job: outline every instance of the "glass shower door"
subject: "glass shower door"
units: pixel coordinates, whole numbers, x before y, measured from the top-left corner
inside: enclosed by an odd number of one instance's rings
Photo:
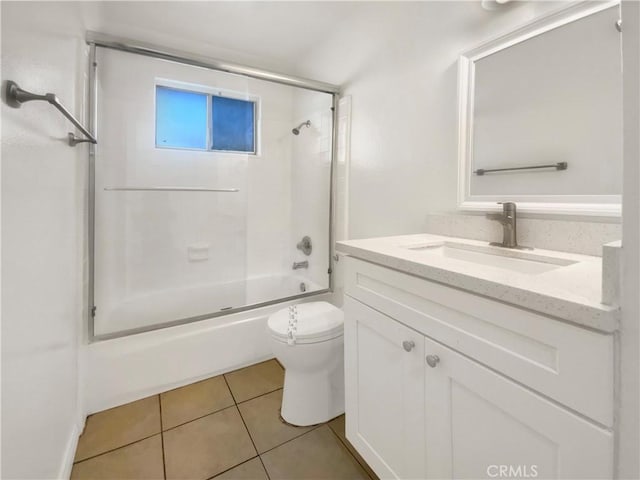
[[[94,335],[100,339],[164,327],[326,291],[329,287],[330,207],[333,116],[333,95],[111,49],[97,48],[97,131],[100,141],[96,148],[95,173],[94,323]],[[310,239],[311,249],[297,248],[305,237]]]
[[[98,128],[100,143],[96,150],[95,201],[95,336],[110,335],[168,324],[245,304],[248,154],[211,152],[209,134],[211,109],[206,92],[189,93],[197,85],[217,85],[241,94],[246,91],[246,79],[128,53],[98,48]]]

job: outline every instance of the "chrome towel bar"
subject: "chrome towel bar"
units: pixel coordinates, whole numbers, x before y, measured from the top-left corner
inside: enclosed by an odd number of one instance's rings
[[[103,188],[106,191],[173,191],[196,192],[211,192],[230,193],[239,192],[239,189],[235,188],[227,189],[216,189],[201,187],[188,187],[166,186],[145,187],[135,186],[111,186]]]
[[[532,166],[512,167],[508,168],[488,169],[476,169],[473,173],[479,176],[481,176],[487,173],[509,171],[529,170],[534,169],[554,168],[557,170],[565,170],[569,167],[567,162],[557,162],[559,163]]]
[[[43,95],[35,94],[21,89],[14,81],[7,80],[5,90],[5,100],[8,106],[15,108],[19,108],[23,103],[34,100],[45,101],[57,108],[71,123],[87,137],[86,139],[79,138],[73,133],[68,133],[68,144],[73,147],[79,143],[88,142],[94,144],[98,143],[96,139],[60,102],[56,95],[52,93],[47,93]]]

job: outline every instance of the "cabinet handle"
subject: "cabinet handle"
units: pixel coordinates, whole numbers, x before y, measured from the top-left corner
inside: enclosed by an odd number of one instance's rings
[[[413,341],[406,341],[406,340],[402,342],[402,345],[405,351],[410,352],[415,346],[415,342]]]
[[[440,362],[440,358],[436,355],[427,355],[426,357],[426,361],[428,365],[432,368],[435,368],[438,364]]]

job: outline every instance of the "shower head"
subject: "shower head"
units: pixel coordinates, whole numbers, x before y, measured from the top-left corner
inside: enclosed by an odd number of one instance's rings
[[[291,130],[294,135],[299,135],[300,131],[300,129],[304,126],[308,127],[308,129],[311,125],[311,124],[310,120],[306,120],[308,121],[303,122],[295,128]]]

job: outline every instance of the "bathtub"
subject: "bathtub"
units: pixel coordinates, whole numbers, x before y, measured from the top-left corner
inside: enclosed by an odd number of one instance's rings
[[[106,312],[99,312],[94,323],[94,334],[98,340],[130,333],[138,333],[142,331],[184,323],[183,319],[198,319],[225,311],[259,304],[306,293],[322,290],[323,287],[300,276],[288,275],[267,275],[252,277],[241,281],[191,286],[184,288],[157,291],[132,296],[112,307],[102,307]]]
[[[304,281],[308,286],[307,297],[287,300],[275,304],[224,314],[210,318],[87,344],[81,347],[80,366],[84,389],[80,396],[83,412],[87,415],[255,363],[272,357],[266,323],[270,314],[289,305],[311,301],[333,301],[333,295],[324,289],[316,294],[309,291],[318,286],[294,276],[255,278],[231,288],[229,284],[216,290],[219,294],[211,295],[212,289],[185,289],[184,296],[169,299],[156,295],[148,295],[126,304],[132,309],[119,311],[141,323],[140,317],[148,319],[171,308],[178,309],[178,298],[183,302],[196,301],[199,307],[215,306],[222,308],[228,305],[228,299],[241,297],[219,295],[222,291],[236,295],[241,288],[249,302],[256,303],[276,299],[273,292],[300,294],[300,282]]]

